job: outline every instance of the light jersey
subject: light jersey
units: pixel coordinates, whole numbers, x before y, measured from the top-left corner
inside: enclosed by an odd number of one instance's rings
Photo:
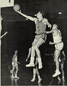
[[[17,56],[15,55],[14,55],[12,60],[12,64],[14,67],[18,66]]]
[[[38,19],[35,24],[36,24],[36,29],[35,33],[38,34],[40,34],[45,33],[46,27],[46,23],[44,24],[43,22],[44,18],[42,21],[38,21]]]
[[[12,61],[16,63],[17,63],[17,57],[18,56],[14,55]]]
[[[55,36],[53,32],[53,37],[54,43],[57,43],[62,42],[62,39],[60,30],[58,30],[57,35],[56,34]]]

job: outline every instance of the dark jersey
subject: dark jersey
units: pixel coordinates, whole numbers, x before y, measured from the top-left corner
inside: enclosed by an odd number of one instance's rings
[[[36,29],[35,33],[38,34],[39,34],[45,33],[46,27],[46,23],[45,25],[42,21],[44,20],[40,21],[37,20],[36,23]]]

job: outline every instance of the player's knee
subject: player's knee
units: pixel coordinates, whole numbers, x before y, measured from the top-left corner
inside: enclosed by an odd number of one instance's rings
[[[36,45],[34,48],[37,52],[38,48]]]
[[[34,48],[36,51],[37,52],[40,54],[40,51],[38,47],[36,45]]]
[[[34,50],[35,49],[33,45],[31,49]]]

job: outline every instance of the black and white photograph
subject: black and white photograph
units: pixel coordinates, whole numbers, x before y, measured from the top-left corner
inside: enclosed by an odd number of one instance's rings
[[[0,86],[27,86],[25,85],[32,86],[66,86],[67,84],[67,37],[67,0],[0,0]]]

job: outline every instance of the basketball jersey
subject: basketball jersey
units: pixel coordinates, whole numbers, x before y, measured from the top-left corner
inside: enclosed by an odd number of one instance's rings
[[[59,29],[58,32],[57,36],[56,34],[55,36],[53,32],[53,37],[54,43],[58,43],[62,41],[61,33]]]
[[[39,34],[45,33],[46,27],[46,23],[45,25],[42,21],[44,20],[40,21],[37,20],[36,23],[36,29],[35,33],[38,34]]]
[[[18,56],[14,55],[12,60],[13,62],[17,62],[17,57]]]

